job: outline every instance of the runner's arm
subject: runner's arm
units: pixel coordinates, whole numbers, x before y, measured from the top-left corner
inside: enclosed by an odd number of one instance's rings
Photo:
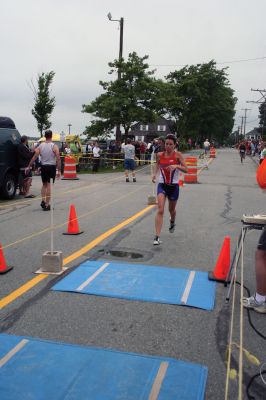
[[[176,152],[176,156],[177,162],[178,164],[171,165],[168,167],[170,170],[174,170],[178,169],[179,170],[182,172],[187,173],[188,169],[185,161],[181,153],[180,152]]]
[[[33,164],[40,154],[40,150],[41,149],[37,148],[35,149],[35,153],[31,159],[27,168],[25,169],[25,173],[27,173],[26,171],[29,171]]]
[[[183,156],[180,152],[178,152],[177,151],[178,159],[180,163],[181,164],[177,165],[177,169],[178,169],[182,172],[187,173],[188,171],[188,170],[185,160]]]

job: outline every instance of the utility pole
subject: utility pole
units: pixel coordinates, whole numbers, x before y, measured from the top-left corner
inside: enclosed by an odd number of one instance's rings
[[[109,21],[114,21],[119,22],[120,30],[119,52],[119,59],[120,63],[122,61],[123,51],[123,38],[124,22],[124,18],[122,17],[119,19],[112,19],[112,16],[110,12],[107,15]],[[119,141],[121,140],[121,135],[120,124],[117,124],[116,129],[116,140]],[[121,78],[121,71],[119,67],[118,72],[118,80],[122,79]]]
[[[120,18],[120,33],[119,56],[119,61],[123,60],[122,59],[123,53],[123,32],[124,22],[124,18],[122,18],[124,17]],[[118,73],[118,78],[120,81],[121,77],[121,71],[119,68]]]
[[[245,112],[244,119],[244,133],[243,131],[244,138],[245,140],[246,126],[246,115],[248,110],[252,110],[250,109],[246,108],[244,109],[240,109],[243,110]]]
[[[261,126],[262,132],[261,136],[263,140],[264,132],[265,123],[266,113],[266,94],[265,96],[266,90],[264,89],[252,89],[251,87],[251,91],[259,92],[260,93],[262,97],[257,101],[247,101],[247,103],[251,103],[262,104],[264,103],[263,112],[262,122]]]
[[[244,117],[242,116],[238,118],[241,118],[241,124],[240,129],[241,141],[243,139],[242,135],[243,137],[243,125]]]

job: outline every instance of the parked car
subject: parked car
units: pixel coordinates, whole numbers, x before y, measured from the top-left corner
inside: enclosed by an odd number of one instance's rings
[[[20,134],[16,128],[15,124],[11,118],[5,117],[0,117],[0,193],[1,197],[7,199],[11,199],[15,196],[16,190],[18,183],[19,169],[18,164],[18,154],[17,147],[20,142],[21,137]]]

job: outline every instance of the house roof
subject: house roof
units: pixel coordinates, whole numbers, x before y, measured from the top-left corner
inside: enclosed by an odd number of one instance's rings
[[[160,125],[166,125],[169,131],[174,124],[175,123],[171,120],[167,120],[166,118],[162,117],[160,117],[156,122],[152,122],[148,123],[138,122],[131,127],[131,131],[134,132],[141,132],[142,134],[146,132],[146,134],[161,134],[164,132],[158,132],[157,128],[159,124]],[[146,131],[140,131],[140,126],[142,125],[148,125],[148,130]]]

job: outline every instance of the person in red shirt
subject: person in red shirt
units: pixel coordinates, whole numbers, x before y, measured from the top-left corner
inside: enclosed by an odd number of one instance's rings
[[[157,173],[159,171],[159,180],[157,190],[157,198],[158,208],[155,220],[155,229],[156,233],[153,244],[158,245],[161,243],[160,236],[163,220],[166,198],[168,198],[170,218],[169,232],[173,233],[175,229],[176,205],[179,195],[179,170],[186,174],[187,170],[187,167],[184,159],[181,153],[175,150],[176,142],[176,138],[173,134],[166,135],[165,146],[165,150],[156,154],[156,165],[152,181],[155,182]]]

